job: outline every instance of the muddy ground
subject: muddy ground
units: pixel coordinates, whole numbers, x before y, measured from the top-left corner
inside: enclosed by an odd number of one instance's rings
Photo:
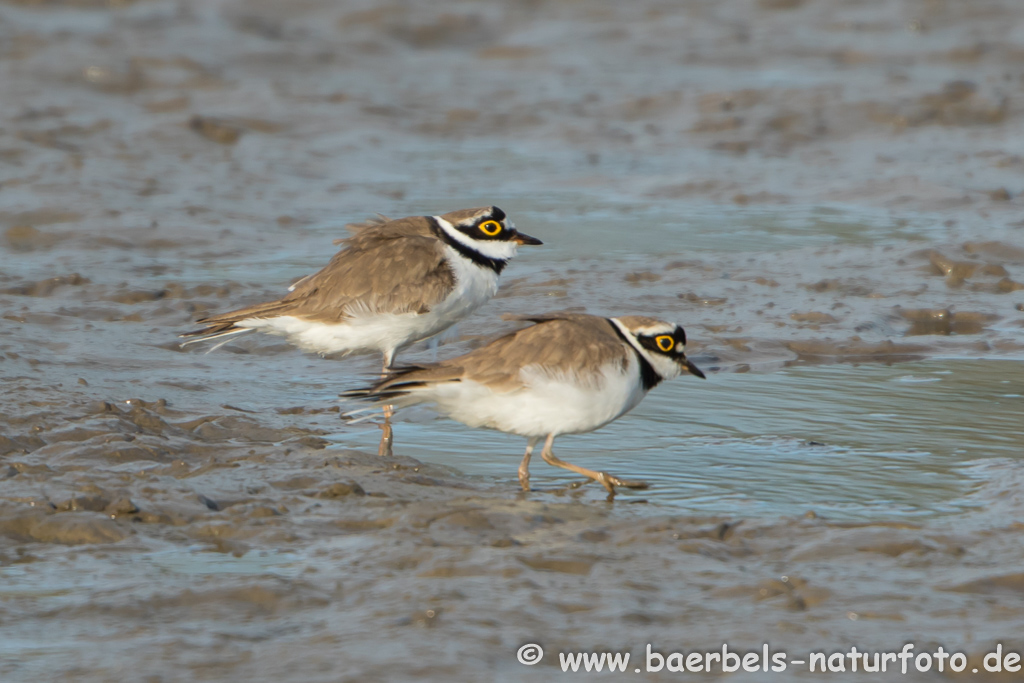
[[[3,0],[0,14],[0,680],[147,680],[546,680],[558,678],[557,652],[721,649],[806,652],[929,650],[963,651],[974,668],[996,644],[1024,654],[1023,464],[1010,456],[986,464],[964,514],[909,521],[897,515],[856,522],[822,515],[702,516],[657,506],[657,490],[608,503],[595,491],[548,484],[528,496],[516,492],[513,458],[506,478],[480,477],[402,455],[377,459],[372,429],[362,451],[341,446],[338,392],[372,373],[375,360],[306,357],[274,339],[245,340],[209,356],[179,350],[176,337],[202,314],[277,296],[285,284],[324,263],[345,223],[379,212],[402,216],[496,203],[552,248],[510,265],[501,295],[440,350],[455,354],[508,327],[499,314],[565,308],[684,317],[697,363],[714,373],[770,372],[794,364],[872,364],[955,358],[1019,360],[1024,356],[1024,7],[1013,1],[727,0],[720,2],[438,2]],[[525,643],[541,643],[548,655],[537,667],[519,665],[515,652]],[[746,680],[798,678],[807,671],[794,665],[784,673],[745,673]],[[935,670],[898,680],[940,679]],[[704,675],[661,672],[653,680]]]

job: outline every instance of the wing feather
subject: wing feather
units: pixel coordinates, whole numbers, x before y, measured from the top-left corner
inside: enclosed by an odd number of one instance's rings
[[[485,346],[453,359],[432,364],[399,368],[388,378],[362,393],[367,399],[385,395],[395,396],[421,385],[441,382],[469,380],[480,382],[501,391],[513,391],[523,386],[522,372],[525,368],[591,387],[603,380],[602,370],[612,363],[624,368],[628,363],[630,352],[618,336],[607,319],[583,314],[559,314],[540,317],[540,322],[494,340]]]
[[[328,323],[337,323],[356,315],[371,313],[424,313],[446,298],[455,287],[455,275],[445,258],[444,245],[431,234],[429,220],[421,215],[390,221],[381,218],[348,226],[353,235],[340,241],[345,245],[323,269],[294,283],[286,296],[279,300],[261,303],[198,320],[205,328],[181,335],[201,337],[234,329],[235,324],[246,319],[293,315]]]
[[[443,244],[432,236],[405,235],[394,239],[376,240],[363,247],[351,246],[339,252],[323,270],[296,284],[294,291],[281,300],[288,312],[281,315],[294,315],[325,322],[339,322],[360,313],[425,313],[449,295],[455,285],[455,275],[446,260]]]

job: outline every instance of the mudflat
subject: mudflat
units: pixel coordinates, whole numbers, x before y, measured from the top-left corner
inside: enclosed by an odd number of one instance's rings
[[[786,672],[744,672],[752,680],[807,674],[809,652],[961,652],[984,680],[1014,680],[1015,672],[987,673],[982,660],[997,648],[1024,654],[1022,364],[1024,357],[1024,104],[1024,9],[1016,2],[781,0],[702,2],[436,2],[4,0],[0,14],[0,680],[77,680],[546,680],[562,676],[558,653],[631,652],[630,667],[659,680],[704,673],[647,672],[646,646],[661,654],[718,651],[787,653]],[[305,356],[275,338],[246,338],[207,355],[177,346],[197,316],[271,298],[327,261],[347,222],[497,204],[526,232],[546,242],[510,264],[498,297],[450,336],[436,353],[453,356],[515,326],[500,316],[563,309],[657,315],[686,326],[692,358],[710,377],[658,387],[632,415],[594,434],[564,440],[559,457],[655,484],[607,502],[600,490],[534,464],[535,493],[519,493],[514,472],[524,444],[411,412],[396,424],[396,457],[378,459],[374,427],[345,425],[336,395],[373,377],[376,359]],[[520,664],[518,649],[535,642],[547,653],[538,665]],[[881,677],[929,681],[937,670],[892,674]],[[405,356],[428,360],[434,352],[417,346]]]

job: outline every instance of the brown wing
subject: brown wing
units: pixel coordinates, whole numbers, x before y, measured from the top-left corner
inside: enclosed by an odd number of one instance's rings
[[[339,322],[361,311],[384,313],[422,313],[446,298],[455,286],[455,275],[446,261],[443,243],[428,234],[421,234],[422,227],[414,217],[363,228],[346,241],[347,247],[336,254],[322,270],[295,283],[290,293],[280,300],[262,303],[200,320],[207,327],[184,336],[204,336],[232,329],[235,323],[248,318],[294,315],[325,322]]]
[[[479,382],[508,389],[520,384],[519,373],[522,368],[532,366],[553,375],[576,375],[583,384],[595,381],[601,368],[611,363],[627,364],[628,351],[608,320],[600,317],[578,314],[564,314],[556,316],[546,316],[533,325],[501,338],[462,357],[460,365],[464,368],[465,376]]]
[[[287,312],[274,315],[295,315],[326,322],[339,322],[361,311],[380,313],[424,313],[446,298],[455,286],[455,275],[446,261],[443,243],[433,237],[404,235],[393,239],[375,240],[363,247],[350,246],[338,253],[324,269],[305,280],[299,282],[293,291],[281,301],[287,304]]]
[[[611,363],[619,363],[624,367],[628,360],[629,351],[608,320],[600,317],[580,314],[544,315],[539,323],[496,339],[487,345],[462,356],[439,363],[402,370],[372,389],[372,393],[402,391],[403,385],[471,379],[506,392],[522,386],[520,371],[529,365],[552,375],[574,375],[583,385],[598,381],[601,368]]]

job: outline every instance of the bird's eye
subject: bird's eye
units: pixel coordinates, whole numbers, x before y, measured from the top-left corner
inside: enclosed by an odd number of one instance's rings
[[[484,235],[492,237],[497,235],[503,230],[502,226],[499,222],[492,220],[482,222],[478,227]]]
[[[664,352],[669,352],[675,347],[675,339],[670,335],[661,335],[655,338],[655,341],[659,349]]]

